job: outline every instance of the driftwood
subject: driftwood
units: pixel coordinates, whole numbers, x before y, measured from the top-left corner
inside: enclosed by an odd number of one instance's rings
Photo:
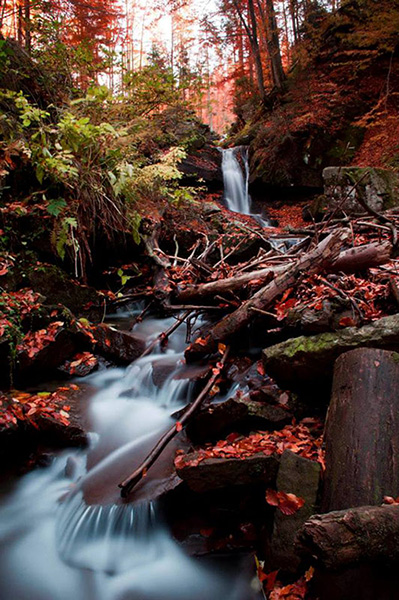
[[[255,281],[260,285],[265,285],[273,278],[280,274],[285,272],[292,266],[292,262],[288,264],[271,266],[227,278],[200,284],[189,285],[179,291],[175,295],[175,301],[180,303],[195,302],[199,302],[208,298],[234,291],[239,290],[244,286]],[[387,263],[391,259],[392,245],[388,240],[381,243],[375,242],[368,244],[351,248],[340,253],[329,269],[332,272],[340,272],[351,273]]]
[[[380,507],[370,506],[365,506],[313,516],[306,522],[298,534],[297,541],[297,548],[302,555],[311,556],[320,565],[327,569],[335,570],[359,563],[371,561],[394,562],[399,561],[399,505],[385,505]]]
[[[139,467],[127,478],[119,484],[121,491],[121,497],[126,498],[132,490],[146,474],[148,470],[154,463],[168,444],[179,432],[182,428],[191,418],[200,406],[212,388],[219,376],[221,370],[224,366],[228,356],[229,350],[227,347],[220,362],[220,368],[212,369],[212,374],[204,388],[194,401],[190,405],[180,418],[179,422],[175,424],[162,436],[153,449]]]
[[[279,296],[287,289],[297,283],[302,274],[314,274],[330,266],[336,258],[343,243],[348,237],[348,230],[340,230],[332,233],[314,248],[302,256],[267,285],[254,294],[252,298],[243,303],[240,307],[217,323],[209,331],[206,339],[196,340],[186,351],[186,359],[191,360],[214,351],[218,343],[224,341],[247,325],[253,318],[255,313],[254,308],[264,310]]]
[[[332,395],[325,428],[326,469],[322,503],[323,512],[365,505],[380,505],[385,495],[396,497],[399,493],[399,355],[395,352],[370,348],[360,348],[343,354],[336,362],[334,373]]]
[[[197,302],[205,298],[212,297],[241,289],[244,286],[255,280],[264,285],[266,283],[276,275],[287,270],[287,265],[276,265],[267,267],[262,269],[223,279],[195,285],[191,285],[179,291],[175,297],[176,301],[184,303],[191,301]]]
[[[380,243],[376,242],[348,249],[340,253],[337,259],[333,263],[330,270],[334,272],[340,272],[351,273],[384,264],[390,261],[392,250],[392,245],[388,240]]]

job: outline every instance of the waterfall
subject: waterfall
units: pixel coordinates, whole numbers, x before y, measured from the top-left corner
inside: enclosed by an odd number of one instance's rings
[[[224,185],[224,196],[227,207],[231,211],[249,215],[250,213],[250,198],[248,192],[249,169],[248,160],[248,149],[244,147],[239,147],[235,148],[230,148],[222,150],[222,169]],[[244,166],[244,174],[237,156],[239,153]]]

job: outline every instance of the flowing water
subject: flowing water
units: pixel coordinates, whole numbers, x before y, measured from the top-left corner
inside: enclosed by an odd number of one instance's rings
[[[155,464],[139,487],[133,503],[122,502],[116,484],[133,471],[156,441],[173,422],[171,415],[190,400],[192,391],[189,379],[184,379],[183,350],[185,346],[184,326],[173,334],[166,352],[155,351],[149,356],[138,360],[126,369],[110,369],[86,378],[97,390],[90,401],[89,412],[92,431],[89,450],[65,452],[57,457],[49,467],[36,470],[23,477],[4,498],[0,508],[0,600],[140,600],[250,600],[259,596],[253,589],[253,574],[242,574],[236,563],[233,569],[220,568],[220,564],[208,565],[187,556],[173,539],[163,521],[156,501],[148,499],[149,493],[153,498],[164,485],[174,477],[172,467],[174,448],[169,449],[158,473]],[[150,341],[171,324],[171,319],[148,319],[135,327]],[[154,364],[168,372],[162,387],[156,387],[153,380]]]
[[[222,169],[224,185],[224,196],[227,208],[232,211],[247,215],[251,214],[250,209],[250,197],[248,191],[249,172],[248,157],[248,150],[244,147],[237,147],[222,150]],[[244,174],[237,156],[240,155],[244,168]]]

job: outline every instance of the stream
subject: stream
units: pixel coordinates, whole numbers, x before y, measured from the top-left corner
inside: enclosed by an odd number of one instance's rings
[[[132,503],[122,501],[116,484],[122,475],[126,476],[154,442],[173,421],[170,415],[190,401],[192,389],[189,379],[174,379],[184,368],[182,360],[185,343],[185,327],[181,326],[172,336],[165,353],[157,349],[150,356],[139,359],[125,369],[112,368],[87,377],[85,382],[97,389],[89,403],[89,416],[92,430],[90,448],[85,451],[68,451],[57,456],[49,467],[37,469],[21,478],[3,499],[0,508],[0,599],[6,600],[105,600],[248,600],[259,598],[253,571],[249,573],[240,568],[240,559],[201,561],[186,555],[164,525],[161,511],[156,501],[146,500],[144,496]],[[149,343],[170,325],[173,319],[148,319],[134,328],[137,332],[146,335]],[[152,365],[163,363],[173,367],[162,387],[156,389],[152,377]],[[160,482],[155,473],[140,487],[151,494]],[[98,477],[102,484],[100,492],[96,483]],[[95,498],[95,489],[102,498]]]
[[[184,350],[186,346],[186,325],[173,332],[166,349],[156,347],[149,356],[138,359],[125,369],[113,368],[100,371],[79,381],[95,391],[87,401],[90,436],[89,449],[63,452],[54,458],[50,466],[37,469],[17,480],[3,493],[0,507],[0,600],[115,600],[253,600],[262,598],[252,556],[198,559],[188,556],[173,538],[164,522],[161,508],[155,498],[177,484],[172,462],[180,440],[176,438],[164,451],[149,473],[135,489],[132,502],[121,500],[118,484],[137,467],[162,435],[176,419],[171,416],[193,400],[193,385],[185,375]],[[236,148],[223,152],[226,201],[231,210],[250,214],[250,201],[248,193],[248,163],[244,156],[245,177],[236,156]],[[148,345],[173,323],[173,319],[148,318],[134,326],[134,332],[144,337]],[[116,315],[116,322],[127,326],[141,307]],[[158,388],[154,382],[154,365],[168,374]]]

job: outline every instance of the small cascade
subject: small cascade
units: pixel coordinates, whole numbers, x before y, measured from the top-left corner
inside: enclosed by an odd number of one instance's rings
[[[222,150],[222,169],[224,185],[224,196],[227,207],[231,211],[249,215],[250,213],[250,197],[248,191],[249,170],[248,159],[248,149],[244,147],[239,147],[235,148],[230,148]],[[239,154],[244,166],[244,174],[240,162],[236,156]]]
[[[183,327],[174,333],[165,353],[157,349],[150,355],[136,361],[126,369],[111,369],[88,376],[87,381],[98,390],[91,400],[88,412],[92,430],[92,442],[88,451],[71,452],[60,455],[50,467],[30,473],[22,479],[0,508],[0,599],[5,600],[55,600],[145,600],[250,600],[258,596],[251,588],[251,577],[234,567],[227,571],[201,564],[187,556],[173,539],[165,526],[153,493],[169,468],[168,476],[174,477],[173,460],[176,448],[171,448],[157,473],[157,462],[136,489],[133,503],[122,501],[117,484],[137,466],[173,421],[172,414],[190,401],[192,385],[189,380],[180,378],[184,365],[182,360],[185,341]],[[135,327],[150,340],[169,327],[172,319],[147,319]],[[157,387],[154,382],[154,364],[163,374],[163,384]]]

